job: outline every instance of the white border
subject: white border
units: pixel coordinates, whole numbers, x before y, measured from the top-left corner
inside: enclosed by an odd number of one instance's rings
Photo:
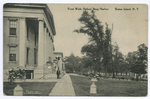
[[[120,3],[123,4],[128,3],[126,4],[136,3],[137,4],[141,3],[148,4],[148,7],[150,4],[150,0],[99,0],[101,1],[97,0],[63,0],[64,1],[62,2],[62,0],[36,0],[37,1],[35,2],[35,0],[27,0],[22,1],[18,0],[1,0],[0,3],[0,14],[1,12],[0,19],[0,27],[1,25],[0,34],[0,48],[1,46],[0,53],[0,68],[1,66],[0,73],[1,73],[0,78],[1,78],[0,85],[0,98],[3,99],[3,98],[8,99],[10,98],[15,99],[23,98],[26,99],[26,98],[30,99],[43,98],[43,97],[13,97],[11,96],[12,97],[7,96],[7,97],[3,95],[3,4],[6,3],[109,3],[114,4],[114,3],[116,4]],[[109,98],[114,99],[119,98],[130,98],[126,97],[44,97],[44,98],[58,98],[56,99],[60,98],[64,99],[69,98],[78,98],[80,99],[85,98],[83,99],[90,98],[103,98],[107,99]],[[135,98],[138,99],[142,98],[146,99],[150,98],[150,94],[149,90],[148,91],[148,96],[146,97],[132,97],[131,96],[130,99],[133,98],[131,99]],[[149,6],[148,9],[148,17],[149,15],[150,8]],[[150,28],[150,27],[148,24],[148,31]],[[148,75],[150,70],[148,67]],[[149,89],[149,82],[148,84],[148,89]],[[149,57],[148,59],[148,64],[149,62]],[[150,55],[148,52],[148,56]],[[150,79],[149,75],[148,78],[149,79]],[[149,16],[148,19],[149,21]],[[149,34],[148,36],[149,39]],[[149,48],[148,51],[149,53]],[[149,33],[149,31],[147,32]],[[149,42],[149,40],[147,41]],[[149,43],[148,44],[149,47]],[[148,23],[149,25],[149,22]]]

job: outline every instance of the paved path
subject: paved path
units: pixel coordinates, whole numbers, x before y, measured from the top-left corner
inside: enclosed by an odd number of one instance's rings
[[[56,84],[49,95],[50,96],[75,96],[74,87],[73,89],[72,82],[69,75],[67,74],[63,76]]]

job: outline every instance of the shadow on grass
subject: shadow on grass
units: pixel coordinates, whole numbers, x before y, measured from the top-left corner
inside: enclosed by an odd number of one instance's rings
[[[100,79],[99,81],[95,82],[95,84],[97,87],[97,94],[90,94],[90,87],[92,83],[88,78],[84,77],[70,75],[76,95],[77,96],[135,96],[133,97],[138,96],[146,96],[147,94],[147,90],[148,90],[147,86],[147,82],[143,82],[129,81],[125,81],[113,80]]]
[[[56,82],[24,82],[19,85],[23,88],[24,97],[25,96],[48,96],[54,86],[55,86]],[[3,92],[5,95],[12,96],[13,94],[13,89],[17,86],[16,83],[14,83],[4,82],[3,85]],[[24,94],[27,92],[38,92],[42,94]]]

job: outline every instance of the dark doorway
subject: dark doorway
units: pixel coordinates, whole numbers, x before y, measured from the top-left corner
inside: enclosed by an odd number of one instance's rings
[[[34,71],[33,70],[26,70],[26,79],[31,79],[31,78],[33,79],[34,78]],[[31,77],[31,76],[33,76]],[[31,74],[32,74],[32,75]]]

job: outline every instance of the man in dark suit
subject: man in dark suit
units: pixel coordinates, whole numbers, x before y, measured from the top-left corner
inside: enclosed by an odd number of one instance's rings
[[[57,79],[59,79],[60,71],[58,67],[57,74]]]

